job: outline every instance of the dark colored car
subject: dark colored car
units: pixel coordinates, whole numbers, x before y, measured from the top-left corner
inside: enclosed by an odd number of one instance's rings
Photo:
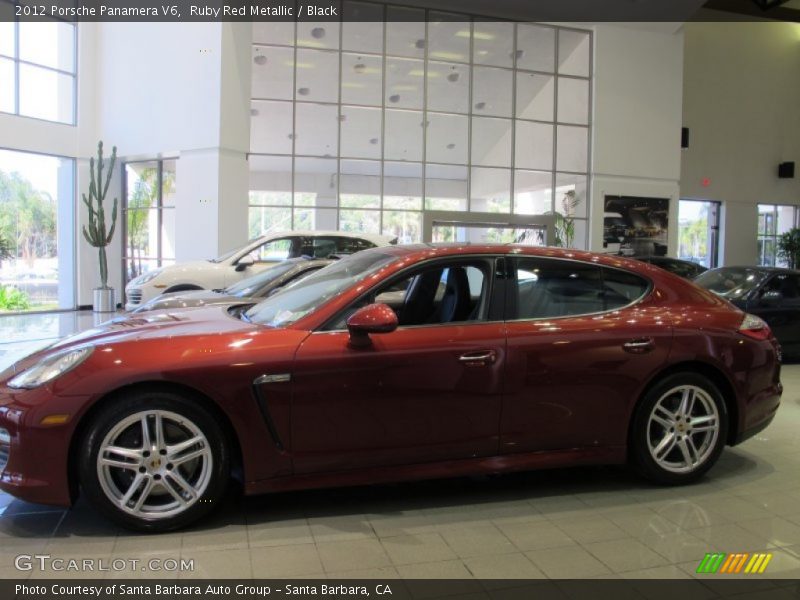
[[[289,259],[270,267],[254,276],[221,290],[195,290],[163,294],[135,309],[133,313],[217,305],[229,305],[235,303],[255,303],[285,286],[295,282],[332,263],[334,259],[313,259],[304,257]]]
[[[794,358],[800,357],[800,272],[790,269],[771,267],[743,267],[723,267],[707,271],[695,280],[696,284],[717,294],[743,310],[758,316],[767,322],[781,346],[785,355]]]
[[[348,256],[249,308],[243,305],[124,316],[38,351],[0,375],[0,489],[29,501],[70,506],[80,490],[98,510],[126,526],[155,532],[184,526],[215,508],[235,473],[247,494],[566,466],[631,462],[642,475],[660,483],[679,484],[696,480],[713,466],[726,445],[737,444],[767,426],[776,413],[782,392],[777,344],[765,322],[680,278],[639,261],[569,250],[524,245],[384,246]]]
[[[644,262],[657,266],[676,275],[691,280],[708,269],[704,266],[693,262],[666,256],[634,256],[635,259]]]

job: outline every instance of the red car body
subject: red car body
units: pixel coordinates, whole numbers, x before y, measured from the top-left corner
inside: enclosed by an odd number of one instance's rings
[[[734,445],[767,425],[777,410],[781,396],[779,349],[773,338],[754,339],[737,332],[744,314],[722,299],[660,269],[622,258],[561,249],[492,245],[414,246],[367,250],[392,255],[395,260],[285,328],[267,327],[236,318],[220,306],[122,318],[60,342],[61,347],[91,342],[96,348],[82,364],[42,387],[25,391],[8,387],[8,378],[32,365],[52,348],[26,358],[0,377],[0,426],[11,434],[10,460],[0,479],[0,489],[28,501],[66,506],[74,502],[78,489],[74,456],[83,430],[97,406],[119,390],[154,384],[190,392],[226,426],[241,467],[246,493],[575,465],[626,462],[632,415],[638,400],[656,378],[680,368],[702,373],[717,385],[725,399],[730,419],[727,443]],[[349,344],[348,331],[318,331],[319,327],[369,289],[409,266],[444,257],[473,255],[477,257],[539,256],[581,261],[625,270],[650,281],[649,291],[638,301],[621,309],[598,314],[535,320],[496,320],[436,327],[402,327],[361,347]],[[647,353],[629,350],[627,342],[650,339]],[[266,381],[265,373],[290,374],[290,380]],[[65,415],[66,422],[47,424],[46,416]]]

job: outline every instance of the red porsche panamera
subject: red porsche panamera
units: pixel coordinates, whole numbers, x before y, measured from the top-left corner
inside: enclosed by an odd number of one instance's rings
[[[697,479],[714,464],[726,444],[736,444],[769,424],[780,402],[779,347],[765,323],[681,279],[649,265],[627,259],[566,250],[512,246],[417,245],[371,249],[349,256],[256,305],[204,308],[121,318],[60,342],[25,359],[0,375],[0,489],[29,501],[69,506],[81,490],[97,508],[123,525],[153,531],[182,527],[215,507],[234,473],[239,473],[246,493],[369,483],[584,464],[631,462],[646,478],[675,485]]]

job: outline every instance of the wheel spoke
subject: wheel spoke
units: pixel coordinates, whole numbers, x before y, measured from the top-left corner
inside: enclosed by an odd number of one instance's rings
[[[138,463],[133,463],[101,457],[99,462],[105,466],[116,468],[138,471],[139,466]]]
[[[702,425],[707,423],[712,424],[715,428],[716,426],[715,420],[718,418],[714,415],[706,415],[704,416],[696,417],[692,418],[691,423],[693,429],[697,429],[697,425]]]
[[[652,452],[657,460],[660,460],[667,456],[672,450],[674,448],[676,441],[676,437],[674,433],[670,433],[665,436]]]
[[[150,435],[148,414],[144,413],[141,418],[142,438],[142,445],[143,449],[148,450],[152,447],[151,437]]]
[[[139,512],[145,502],[149,496],[152,490],[154,483],[152,477],[147,477],[145,483],[144,488],[140,494],[133,508],[134,512]]]
[[[186,499],[171,485],[169,475],[164,482],[163,486],[177,502],[183,506],[186,506],[188,503]]]
[[[665,429],[668,430],[674,426],[673,422],[662,417],[654,414],[651,418],[652,420],[660,425]]]
[[[165,447],[164,436],[164,431],[162,415],[156,412],[155,417],[154,427],[155,431],[155,437],[154,444],[157,449],[162,449]]]
[[[172,462],[180,459],[180,454],[196,445],[201,444],[205,447],[205,438],[201,436],[197,436],[171,446],[167,446],[167,455]]]
[[[693,426],[690,434],[693,435],[699,433],[704,433],[716,431],[717,427],[716,422],[711,424],[705,425],[699,427]]]
[[[678,446],[683,458],[685,466],[690,467],[694,464],[694,457],[693,457],[689,446],[686,441],[688,437],[678,441]]]
[[[682,393],[680,405],[679,404],[678,414],[686,416],[690,415],[694,405],[695,398],[695,394],[693,388],[685,388]]]
[[[171,459],[171,462],[177,465],[187,462],[196,458],[202,457],[206,456],[209,452],[208,448],[203,447]]]
[[[192,486],[175,470],[169,472],[166,476],[168,480],[173,482],[179,487],[179,492],[184,492],[188,495],[188,499],[185,498],[186,501],[192,500],[196,497],[196,492]]]
[[[119,502],[122,507],[127,507],[128,503],[136,492],[141,486],[146,476],[138,472],[137,474],[127,491],[120,500]]]
[[[663,405],[659,404],[655,407],[653,413],[653,417],[659,417],[664,420],[671,422],[675,420],[675,414],[667,409]]]
[[[129,459],[136,460],[137,464],[142,458],[142,453],[141,449],[135,449],[116,446],[105,446],[102,450],[102,454],[106,454]]]

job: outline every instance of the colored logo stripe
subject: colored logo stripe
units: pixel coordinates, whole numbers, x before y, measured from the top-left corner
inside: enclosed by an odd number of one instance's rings
[[[759,574],[764,572],[773,555],[770,553],[734,553],[730,554],[722,553],[707,553],[699,565],[696,571],[697,573],[712,574],[738,574],[743,572],[747,574]]]

